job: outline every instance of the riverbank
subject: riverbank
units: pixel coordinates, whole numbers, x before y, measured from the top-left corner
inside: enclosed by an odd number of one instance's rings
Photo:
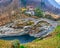
[[[20,47],[23,48],[21,47],[26,48],[60,48],[60,26],[56,26],[58,27],[53,31],[54,32],[50,34],[52,35],[43,39],[44,40],[37,39],[34,41],[30,43],[25,44],[21,44]],[[11,48],[11,45],[10,47],[11,43],[12,42],[4,40],[0,40],[0,48],[8,48],[6,47]]]
[[[56,26],[58,27],[52,32],[54,33],[49,34],[52,36],[46,37],[46,38],[42,40],[38,39],[32,42],[33,43],[24,44],[23,46],[27,48],[60,48],[60,37],[59,39],[60,35],[60,26]]]

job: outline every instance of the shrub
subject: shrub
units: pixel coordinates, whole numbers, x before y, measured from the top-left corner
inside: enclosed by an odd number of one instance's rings
[[[20,47],[21,48],[27,48],[22,45]]]
[[[14,40],[13,42],[12,40],[12,45],[13,43],[12,47],[15,48],[20,48],[20,45],[19,40]]]

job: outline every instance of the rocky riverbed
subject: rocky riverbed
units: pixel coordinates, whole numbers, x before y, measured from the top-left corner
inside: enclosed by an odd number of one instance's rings
[[[12,23],[10,23],[4,26],[2,26],[0,27],[0,39],[4,39],[4,40],[13,40],[13,39],[17,39],[21,41],[21,43],[27,43],[27,42],[31,42],[32,40],[36,39],[38,36],[39,38],[44,37],[50,34],[56,27],[57,26],[57,22],[53,21],[52,20],[46,19],[45,18],[44,19],[43,18],[40,18],[41,19],[27,18],[27,19],[20,19],[20,20],[18,20]],[[22,40],[25,40],[24,42],[22,42]],[[23,24],[23,23],[26,23],[26,24]],[[16,25],[18,24],[19,26]],[[26,38],[27,40],[25,40]],[[25,37],[25,36],[27,36]],[[23,21],[23,22],[22,21]],[[22,23],[21,22],[22,22]]]

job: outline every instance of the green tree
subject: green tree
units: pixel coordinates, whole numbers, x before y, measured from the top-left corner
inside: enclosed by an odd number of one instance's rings
[[[35,16],[39,17],[43,17],[44,15],[43,11],[41,9],[37,8],[35,10]]]

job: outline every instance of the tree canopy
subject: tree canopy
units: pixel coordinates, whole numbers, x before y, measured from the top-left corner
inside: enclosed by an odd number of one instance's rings
[[[44,16],[43,11],[41,9],[37,8],[35,10],[35,16],[42,17]]]

